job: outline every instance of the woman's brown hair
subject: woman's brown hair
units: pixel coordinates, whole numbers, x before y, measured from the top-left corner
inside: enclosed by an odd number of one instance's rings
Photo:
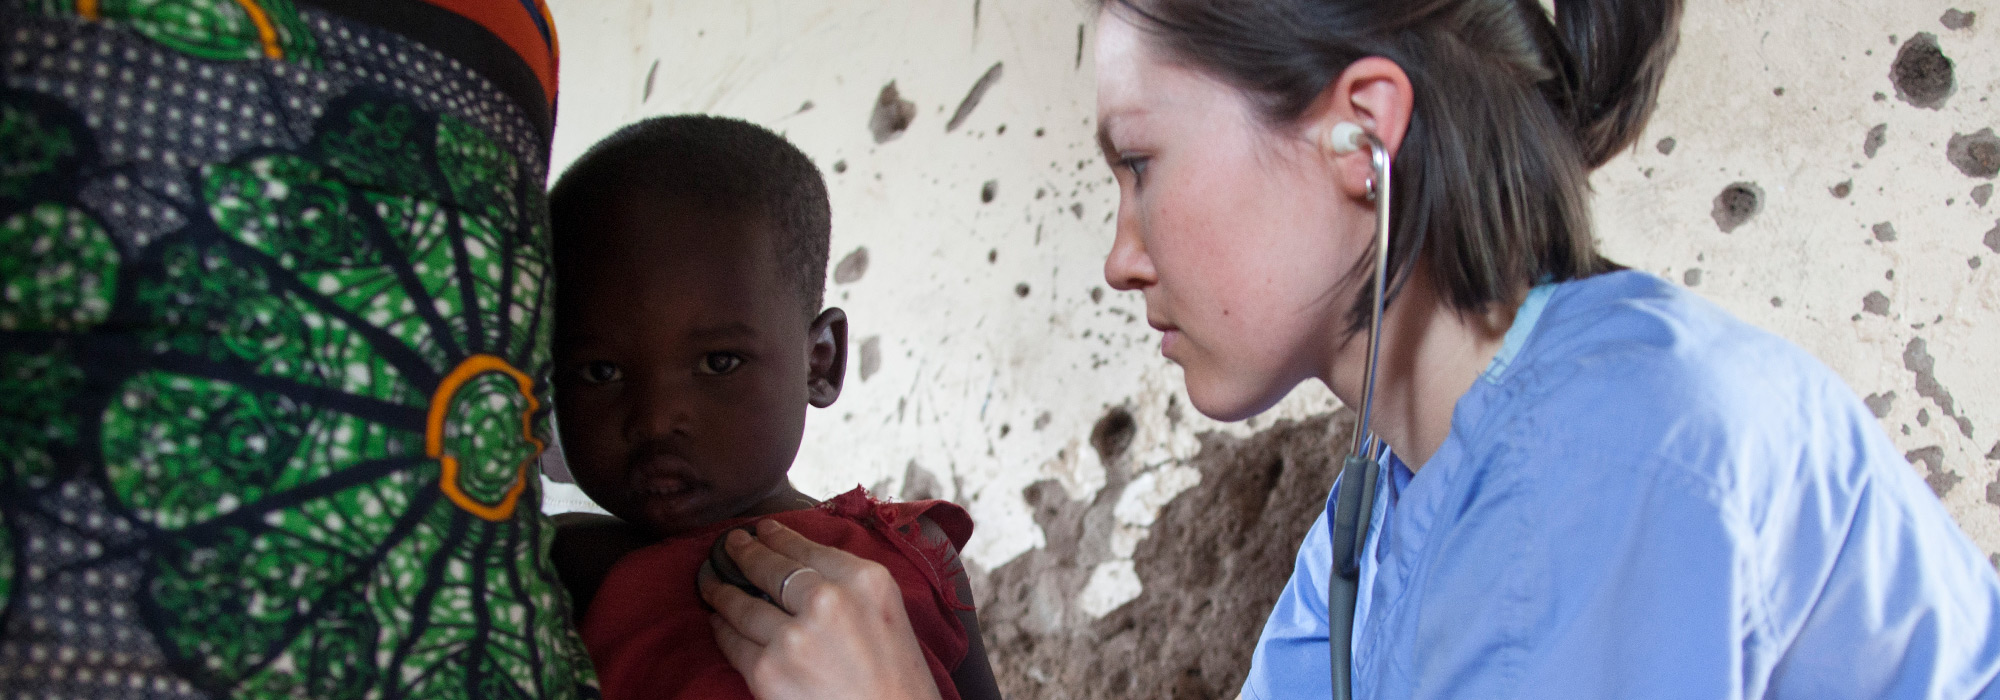
[[[1556,0],[1553,16],[1536,0],[1100,0],[1100,4],[1143,29],[1169,58],[1211,73],[1243,91],[1268,124],[1293,124],[1353,61],[1376,55],[1396,62],[1410,78],[1415,96],[1410,124],[1394,163],[1392,234],[1388,262],[1396,288],[1420,260],[1448,304],[1463,312],[1481,312],[1537,282],[1582,278],[1619,268],[1597,252],[1587,205],[1588,173],[1636,140],[1651,114],[1660,83],[1677,44],[1682,0]],[[1368,314],[1365,297],[1351,316],[1357,330]]]

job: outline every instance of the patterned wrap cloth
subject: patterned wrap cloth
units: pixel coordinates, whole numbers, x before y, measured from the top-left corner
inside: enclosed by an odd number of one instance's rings
[[[547,441],[550,279],[544,188],[553,112],[556,47],[547,11],[535,0],[0,0],[0,668],[0,697],[595,698],[591,665],[568,622],[571,607],[546,556],[553,530],[541,513],[533,463]]]

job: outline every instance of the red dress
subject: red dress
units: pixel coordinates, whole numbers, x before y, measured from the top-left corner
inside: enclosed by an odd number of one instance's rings
[[[641,548],[621,558],[604,579],[584,618],[581,637],[596,666],[605,700],[669,698],[752,698],[744,679],[730,666],[714,642],[707,611],[697,593],[696,574],[718,534],[763,518],[738,518]],[[969,515],[957,505],[937,500],[902,503],[879,503],[859,487],[813,508],[767,516],[816,541],[883,564],[898,583],[914,631],[944,700],[959,699],[950,674],[965,658],[969,641],[957,613],[968,608],[958,601],[953,582],[959,564],[941,542],[926,542],[916,522],[924,516],[939,526],[954,547],[963,548],[973,528]]]

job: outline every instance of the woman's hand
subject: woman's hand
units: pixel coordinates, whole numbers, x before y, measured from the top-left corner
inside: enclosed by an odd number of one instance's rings
[[[747,577],[784,606],[783,610],[719,581],[705,566],[700,577],[701,594],[719,613],[710,617],[716,641],[729,663],[745,677],[754,695],[762,700],[819,698],[869,700],[935,700],[940,696],[913,632],[897,585],[883,566],[834,548],[822,546],[775,522],[767,520],[758,524],[756,539],[740,531],[729,534],[726,549]]]

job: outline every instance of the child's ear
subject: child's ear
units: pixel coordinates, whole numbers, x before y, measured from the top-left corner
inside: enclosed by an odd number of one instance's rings
[[[810,343],[808,377],[808,400],[812,406],[822,408],[832,405],[839,396],[843,387],[847,357],[847,319],[843,309],[829,306],[811,322],[808,330]]]

